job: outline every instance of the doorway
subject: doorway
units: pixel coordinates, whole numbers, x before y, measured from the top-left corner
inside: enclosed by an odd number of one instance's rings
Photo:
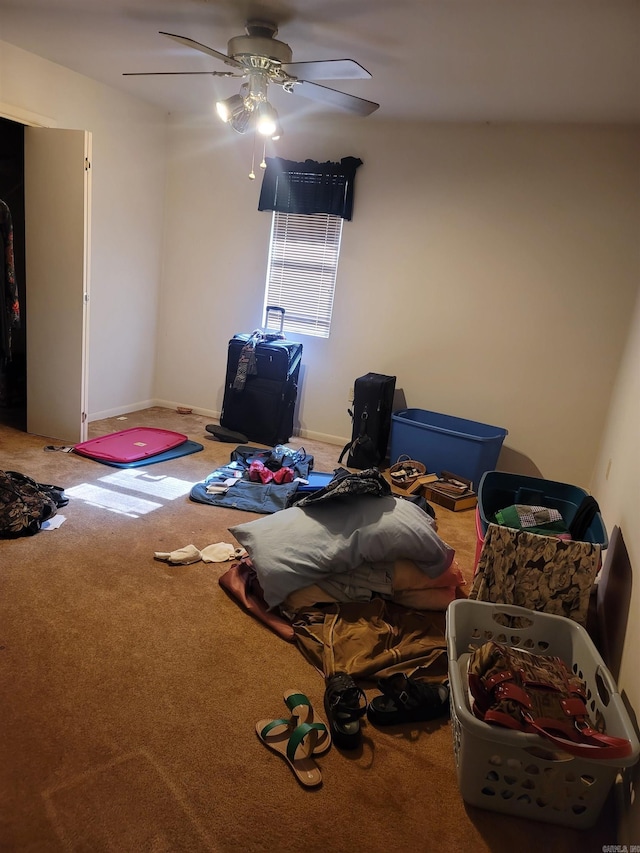
[[[3,211],[10,210],[14,243],[15,269],[21,318],[19,328],[13,329],[10,348],[3,333],[0,360],[0,423],[68,444],[85,440],[87,431],[88,363],[88,335],[91,208],[91,134],[86,131],[57,128],[41,122],[39,118],[0,104],[0,200],[5,192]],[[6,312],[5,287],[0,279],[0,310]]]
[[[26,311],[25,243],[24,162],[24,125],[0,117],[0,200],[7,205],[11,221],[13,241],[14,266],[20,310],[20,325],[11,329],[10,352],[0,352],[0,423],[25,431],[27,420],[27,390],[26,337],[27,320]],[[0,310],[6,310],[3,293]]]

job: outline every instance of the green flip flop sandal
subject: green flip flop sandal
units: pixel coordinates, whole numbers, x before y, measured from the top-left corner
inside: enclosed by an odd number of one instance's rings
[[[330,732],[323,721],[316,717],[311,703],[307,696],[299,691],[295,690],[286,690],[284,693],[284,700],[291,714],[290,724],[292,728],[304,723],[312,724],[319,721],[324,727],[324,732],[319,732],[316,745],[313,750],[313,755],[319,755],[324,753],[330,749],[332,741]]]
[[[290,721],[285,719],[273,720],[260,720],[256,725],[256,732],[260,740],[270,749],[280,755],[287,761],[298,781],[305,787],[314,787],[323,783],[320,769],[313,759],[312,755],[318,736],[326,727],[320,723],[304,723],[291,730]]]

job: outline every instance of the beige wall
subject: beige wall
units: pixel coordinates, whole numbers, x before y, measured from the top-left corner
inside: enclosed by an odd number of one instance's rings
[[[638,651],[640,647],[640,626],[637,615],[640,611],[640,587],[636,577],[640,562],[640,526],[638,520],[640,501],[640,444],[638,439],[640,420],[640,295],[633,312],[631,333],[627,341],[622,365],[616,380],[593,485],[594,494],[596,494],[609,530],[616,524],[621,530],[634,574],[625,644],[618,684],[620,690],[637,715],[640,708],[640,680],[637,667]],[[620,840],[628,845],[637,844],[640,837],[640,768],[637,764],[624,784],[620,786],[621,796],[628,806],[630,800],[636,801],[623,818]]]
[[[277,152],[288,159],[338,159],[351,154],[365,161],[357,174],[354,219],[345,223],[331,339],[304,338],[304,375],[301,389],[299,426],[304,433],[341,443],[350,431],[346,400],[354,378],[369,371],[396,374],[408,405],[508,428],[502,465],[588,488],[638,285],[637,231],[640,220],[640,196],[637,191],[640,132],[622,128],[391,124],[345,119],[315,124],[299,133],[288,129]],[[219,413],[222,400],[227,338],[235,331],[249,331],[261,324],[262,296],[271,216],[257,211],[260,180],[248,181],[252,142],[215,125],[175,121],[171,125],[164,270],[156,392],[160,399]]]

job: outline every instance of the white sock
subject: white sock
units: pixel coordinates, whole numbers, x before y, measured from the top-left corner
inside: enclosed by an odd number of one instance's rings
[[[191,544],[177,550],[170,552],[154,552],[155,559],[166,561],[172,564],[176,564],[187,565],[201,560],[201,552],[192,544]]]
[[[201,552],[201,559],[205,562],[225,562],[231,559],[237,559],[246,554],[246,551],[242,548],[233,548],[235,546],[222,542],[206,546]]]

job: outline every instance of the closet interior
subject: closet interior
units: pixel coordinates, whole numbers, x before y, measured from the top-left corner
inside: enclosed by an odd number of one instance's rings
[[[0,251],[2,267],[0,271],[0,282],[2,294],[0,325],[0,423],[26,431],[26,323],[25,230],[24,197],[24,125],[0,117]],[[16,296],[18,301],[19,321],[16,325]]]

